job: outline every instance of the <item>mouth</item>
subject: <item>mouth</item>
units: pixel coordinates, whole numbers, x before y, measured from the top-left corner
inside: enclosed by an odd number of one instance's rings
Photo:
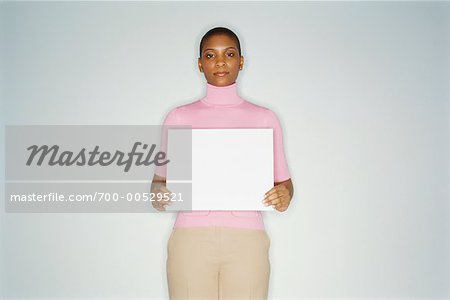
[[[228,72],[216,72],[212,74],[219,77],[223,77],[228,75],[230,73]]]

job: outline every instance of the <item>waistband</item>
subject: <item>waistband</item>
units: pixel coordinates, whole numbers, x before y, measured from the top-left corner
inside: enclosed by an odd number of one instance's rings
[[[193,211],[185,212],[181,211],[177,213],[177,217],[173,228],[194,227],[222,227],[243,228],[261,230],[265,230],[265,228],[261,211]]]

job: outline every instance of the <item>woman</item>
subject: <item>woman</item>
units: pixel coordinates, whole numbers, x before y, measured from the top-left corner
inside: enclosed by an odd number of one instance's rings
[[[191,212],[179,212],[168,243],[167,274],[170,299],[267,299],[270,270],[269,253],[270,239],[266,233],[260,211],[193,211]],[[237,93],[236,79],[244,64],[238,37],[229,28],[217,27],[208,31],[201,40],[198,67],[206,79],[206,96],[200,100],[174,108],[165,119],[164,125],[192,125],[192,128],[274,128],[274,187],[266,193],[263,202],[281,212],[288,208],[293,194],[293,187],[284,154],[281,129],[278,119],[272,111],[244,100]],[[169,192],[165,187],[165,168],[156,168],[151,191],[157,193]],[[162,212],[170,202],[156,202],[152,205]]]

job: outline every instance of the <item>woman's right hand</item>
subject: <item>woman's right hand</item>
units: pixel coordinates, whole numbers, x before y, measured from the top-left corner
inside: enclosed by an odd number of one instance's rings
[[[159,211],[165,211],[167,205],[171,205],[170,196],[171,192],[166,187],[166,178],[159,176],[155,174],[152,182],[151,189],[151,193],[155,195],[152,202],[153,207]]]

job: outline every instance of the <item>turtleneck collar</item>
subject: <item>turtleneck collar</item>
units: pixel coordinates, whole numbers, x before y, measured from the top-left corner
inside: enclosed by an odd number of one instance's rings
[[[239,97],[237,91],[237,87],[236,82],[230,85],[221,87],[212,85],[207,82],[206,85],[206,96],[201,100],[205,103],[212,106],[232,106],[237,105],[243,102],[243,99]]]

